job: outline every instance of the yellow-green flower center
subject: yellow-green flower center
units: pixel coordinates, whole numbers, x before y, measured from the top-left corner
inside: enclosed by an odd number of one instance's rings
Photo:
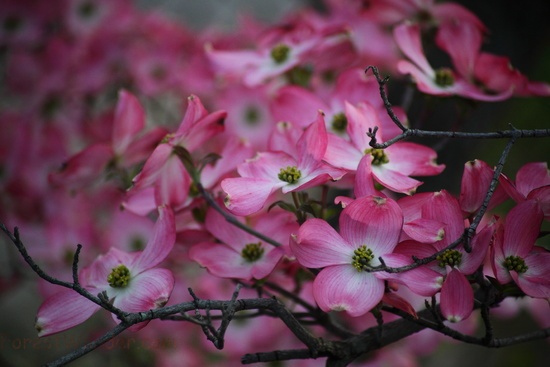
[[[110,286],[114,288],[122,288],[127,286],[130,280],[130,270],[124,265],[122,264],[112,269],[111,273],[108,275],[107,280]]]
[[[352,265],[356,270],[360,272],[368,269],[370,261],[375,257],[371,249],[367,248],[365,244],[354,251],[354,254],[352,258]]]
[[[457,250],[451,249],[447,249],[441,254],[436,257],[437,262],[438,260],[438,265],[443,268],[447,265],[451,266],[452,267],[460,265],[462,257],[462,253]]]
[[[372,165],[373,165],[377,166],[388,163],[389,159],[385,153],[383,149],[378,149],[370,148],[365,151],[365,154],[369,154],[373,156]]]
[[[274,61],[277,64],[281,64],[285,62],[288,58],[290,50],[290,47],[284,44],[277,44],[271,51],[271,57]]]
[[[301,177],[301,171],[295,166],[288,166],[285,168],[281,168],[278,177],[281,180],[289,183],[292,184],[296,183]]]
[[[246,124],[252,126],[256,125],[259,121],[260,117],[260,111],[254,106],[249,106],[246,108],[245,115],[245,120]]]
[[[347,118],[343,112],[342,112],[333,116],[332,123],[332,129],[337,132],[344,132],[346,129],[348,122]]]
[[[435,71],[435,82],[438,86],[442,87],[446,87],[450,86],[454,84],[454,78],[453,74],[451,70],[447,68],[441,68]]]
[[[503,266],[510,271],[515,271],[518,273],[524,273],[528,270],[528,266],[525,264],[525,260],[522,258],[518,256],[507,256],[503,262]]]
[[[261,242],[257,242],[259,243],[250,243],[246,245],[243,249],[241,253],[241,256],[248,262],[252,262],[256,261],[261,258],[264,252],[264,250],[261,246]]]

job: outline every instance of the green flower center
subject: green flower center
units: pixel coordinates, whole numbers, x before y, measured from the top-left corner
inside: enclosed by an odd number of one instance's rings
[[[333,116],[332,123],[331,125],[333,130],[337,132],[344,132],[346,129],[348,122],[347,118],[343,112],[342,112]]]
[[[435,78],[435,82],[438,86],[442,87],[446,87],[450,86],[454,84],[454,78],[453,74],[451,70],[447,68],[441,68],[437,70],[436,69]]]
[[[285,62],[288,58],[290,50],[290,47],[284,44],[277,44],[271,51],[271,57],[274,61],[277,64],[281,64]]]
[[[252,126],[256,125],[259,121],[260,117],[260,112],[257,108],[253,106],[248,106],[245,112],[245,120],[246,124]]]
[[[281,180],[289,183],[292,184],[296,183],[301,177],[301,171],[295,166],[288,166],[285,168],[281,168],[278,177]]]
[[[518,273],[524,273],[528,270],[528,266],[525,264],[525,260],[522,258],[518,256],[507,256],[503,262],[503,266],[510,271],[515,271]]]
[[[354,251],[354,254],[352,258],[352,265],[356,270],[360,272],[368,269],[370,261],[375,257],[371,249],[367,248],[365,244]]]
[[[377,166],[388,163],[389,159],[385,153],[383,149],[378,149],[370,148],[365,151],[365,154],[369,154],[373,156],[372,165],[373,165]]]
[[[91,17],[95,12],[96,11],[95,6],[91,0],[90,2],[86,2],[81,4],[78,9],[78,11],[79,15],[85,18]]]
[[[437,262],[438,260],[438,265],[443,268],[447,265],[451,266],[452,267],[460,265],[462,257],[462,253],[457,250],[451,249],[447,249],[441,254],[436,257]]]
[[[23,22],[21,18],[11,15],[13,16],[10,16],[6,17],[3,23],[3,29],[8,33],[14,32],[15,31],[22,27]]]
[[[130,280],[130,270],[124,265],[122,264],[112,269],[111,273],[108,275],[107,280],[110,286],[114,288],[122,288],[127,286]]]
[[[261,246],[261,242],[257,242],[259,243],[252,243],[246,244],[241,253],[241,256],[248,262],[254,262],[261,258],[264,252],[264,250]]]

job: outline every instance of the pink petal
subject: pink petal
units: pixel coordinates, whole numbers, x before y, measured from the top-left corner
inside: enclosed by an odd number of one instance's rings
[[[289,166],[297,166],[296,160],[284,152],[261,152],[256,154],[256,156],[246,161],[238,166],[238,173],[243,177],[247,177],[259,179],[269,180],[275,183],[279,183],[288,184],[285,182],[280,180],[278,177],[281,168],[285,168]]]
[[[439,221],[430,219],[423,218],[420,218],[404,223],[403,230],[410,239],[423,243],[433,243],[439,241],[443,239],[445,235],[445,224]]]
[[[449,54],[453,62],[454,67],[464,78],[468,79],[473,78],[475,62],[481,46],[482,38],[482,32],[475,24],[467,22],[448,22],[440,25],[438,29],[436,40],[437,45]]]
[[[385,187],[395,192],[411,195],[416,191],[417,187],[423,183],[399,172],[385,168],[383,164],[382,166],[371,166],[374,178],[381,184]]]
[[[526,196],[533,190],[539,187],[550,185],[550,173],[546,162],[535,162],[526,164],[519,169],[516,175],[516,187],[519,192],[525,196]]]
[[[380,302],[384,293],[384,281],[377,278],[371,273],[363,272],[359,272],[350,265],[337,265],[324,268],[316,277],[313,284],[313,291],[316,302],[323,311],[327,312],[332,310],[339,311],[346,310],[351,317],[360,316],[368,312]]]
[[[262,259],[253,263],[252,272],[252,277],[259,280],[265,278],[272,273],[275,268],[285,253],[285,249],[280,247],[276,248],[268,248]],[[264,245],[267,246],[272,246],[270,245]]]
[[[154,183],[155,193],[155,201],[157,206],[168,205],[177,208],[184,204],[188,198],[190,186],[191,186],[191,178],[189,174],[180,159],[175,155],[170,155],[158,175]]]
[[[35,326],[38,332],[38,337],[46,336],[69,329],[85,321],[95,313],[100,307],[82,296],[71,289],[64,289],[46,299],[42,304],[38,310]],[[87,289],[93,294],[98,292],[95,288],[93,289]]]
[[[443,279],[442,274],[425,266],[421,266],[401,273],[396,273],[376,272],[375,274],[379,279],[392,280],[400,284],[407,286],[413,293],[426,297],[430,297],[437,293],[441,288],[441,283]],[[401,254],[393,253],[384,255],[383,258],[387,266],[392,267],[399,267],[409,265],[412,263],[411,257]]]
[[[360,161],[365,155],[349,142],[342,138],[333,134],[329,134],[326,152],[324,158],[327,162],[335,167],[355,171]],[[368,158],[372,158],[369,155]]]
[[[401,231],[403,223],[403,216],[400,207],[392,199],[373,196],[359,198],[345,208],[341,214],[340,219],[340,232],[343,238],[355,248],[365,245],[373,251],[375,258],[372,262],[373,266],[378,263],[377,257],[392,252],[397,244]]]
[[[382,299],[384,303],[401,310],[411,315],[417,319],[417,314],[413,306],[404,298],[400,296],[394,292],[385,293]]]
[[[513,255],[516,256],[525,257],[531,250],[539,234],[540,228],[543,218],[543,213],[535,201],[530,200],[519,204],[507,213],[504,234],[502,249],[505,257]]]
[[[149,187],[137,191],[133,190],[129,192],[126,199],[122,205],[124,209],[141,216],[145,216],[157,208],[155,197],[155,191],[153,187]]]
[[[319,110],[325,111],[329,111],[329,107],[315,94],[299,86],[289,85],[278,89],[277,93],[272,102],[271,109],[273,116],[276,121],[290,121],[295,125],[301,127],[305,127],[310,124],[317,114]]]
[[[256,179],[247,177],[240,177],[236,178],[230,178],[224,179],[221,183],[222,189],[226,192],[226,196],[224,200],[225,205],[230,212],[236,215],[245,216],[253,214],[261,210],[271,194],[277,187],[274,185],[273,180],[262,179],[260,178]],[[281,181],[280,187],[286,183]]]
[[[378,190],[376,190],[373,178],[371,166],[371,157],[368,155],[364,155],[361,159],[357,168],[355,180],[354,193],[356,198],[372,195],[383,197],[386,196]]]
[[[461,184],[460,205],[463,211],[471,214],[478,210],[481,206],[486,195],[493,176],[493,169],[484,162],[480,160],[473,160],[465,163]]]
[[[511,277],[522,290],[526,294],[532,297],[550,299],[550,253],[543,250],[540,251],[534,251],[524,258],[526,266],[528,267],[527,272],[520,274],[514,271],[510,272]]]
[[[345,101],[345,113],[348,120],[347,131],[351,141],[356,148],[360,151],[363,151],[370,148],[369,143],[371,139],[365,133],[376,126],[380,128],[381,124],[380,120],[379,120],[377,111],[369,103],[361,103],[356,107]],[[384,138],[384,134],[380,135],[382,133],[379,129],[377,137],[380,139]]]
[[[110,146],[106,144],[100,143],[90,146],[72,157],[67,161],[59,172],[52,173],[49,177],[49,181],[56,185],[85,185],[101,177],[109,161],[113,156],[113,152]]]
[[[495,230],[495,225],[490,225],[485,227],[474,236],[471,245],[473,250],[469,253],[464,251],[462,255],[462,261],[458,267],[463,274],[473,274],[484,261]]]
[[[445,236],[442,241],[436,243],[435,247],[439,250],[458,239],[463,234],[464,228],[464,223],[462,213],[457,199],[451,195],[446,190],[442,190],[439,192],[431,193],[422,207],[422,217],[425,218],[435,220],[441,220],[445,222]]]
[[[400,142],[389,147],[386,151],[386,153],[390,161],[382,167],[398,172],[405,175],[422,176],[430,176],[439,174],[444,170],[445,166],[436,164],[437,154],[432,148],[418,144],[405,142]]]
[[[167,133],[165,129],[158,127],[150,130],[143,135],[133,140],[129,146],[126,149],[123,156],[118,158],[121,159],[120,165],[125,167],[142,162],[148,158],[162,139]]]
[[[321,268],[327,266],[341,264],[351,264],[354,248],[348,243],[324,220],[314,218],[306,221],[300,228],[295,241],[290,242],[291,250],[302,265],[309,268]]]
[[[537,201],[544,215],[546,220],[550,220],[550,185],[540,187],[532,190],[527,197],[528,200],[533,200]]]
[[[397,44],[403,53],[419,67],[423,74],[427,75],[431,80],[435,75],[435,73],[425,57],[421,42],[420,31],[419,25],[403,24],[394,28],[394,37]]]
[[[469,317],[473,309],[474,301],[472,287],[464,275],[457,269],[452,269],[447,275],[441,290],[440,305],[442,315],[448,320],[452,322],[459,322]]]
[[[252,278],[252,268],[253,264],[246,261],[241,254],[228,246],[223,244],[211,243],[200,243],[190,248],[189,255],[191,260],[195,261],[205,268],[212,274],[219,277],[228,278],[243,279],[248,280]]]
[[[126,90],[121,90],[118,97],[118,101],[115,112],[113,128],[113,134],[112,143],[115,153],[121,155],[128,147],[135,135],[145,127],[145,113],[140,103],[136,97]]]
[[[208,114],[199,97],[192,95],[187,98],[188,105],[184,116],[176,132],[177,135],[184,134],[188,132],[191,128],[193,124]]]
[[[113,305],[127,312],[144,312],[164,306],[168,301],[174,286],[174,278],[170,270],[158,269],[150,269],[132,278],[128,286],[118,293],[113,301]],[[129,330],[136,331],[146,326],[148,322],[133,325]],[[113,319],[117,322],[120,322],[117,318],[113,313]]]
[[[328,140],[326,128],[324,120],[324,115],[322,112],[318,112],[316,120],[312,123],[309,126],[304,132],[302,136],[298,141],[297,145],[299,157],[298,160],[298,167],[307,172],[308,172],[316,168],[324,156],[327,148]]]
[[[172,147],[168,144],[159,144],[154,150],[146,161],[142,170],[134,179],[134,183],[133,190],[139,190],[154,184],[172,153]]]
[[[165,259],[171,251],[174,245],[176,236],[175,231],[175,223],[174,214],[171,208],[166,206],[162,206],[158,208],[159,216],[153,228],[153,233],[148,242],[143,252],[138,256],[133,264],[126,264],[129,268],[132,274],[138,274],[147,269],[153,268]]]

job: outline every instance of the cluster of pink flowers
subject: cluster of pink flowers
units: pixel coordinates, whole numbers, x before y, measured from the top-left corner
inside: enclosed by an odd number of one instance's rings
[[[385,149],[373,149],[366,132],[376,127],[378,141],[387,140],[402,132],[387,114],[376,78],[363,70],[373,64],[396,79],[411,81],[421,93],[440,97],[455,96],[480,101],[499,101],[516,96],[550,96],[550,84],[532,81],[511,66],[507,58],[480,50],[488,30],[476,16],[456,3],[377,0],[364,7],[361,1],[326,0],[327,14],[304,10],[271,27],[246,18],[235,32],[193,32],[159,14],[140,12],[124,0],[47,2],[11,0],[1,4],[0,46],[5,49],[6,95],[0,118],[0,219],[21,228],[31,253],[51,274],[70,279],[72,255],[78,242],[83,244],[79,282],[94,295],[104,290],[115,306],[129,312],[147,310],[191,298],[184,290],[191,285],[202,297],[229,298],[233,279],[251,286],[269,280],[328,311],[345,311],[343,318],[352,328],[375,323],[369,312],[382,303],[414,313],[423,307],[423,299],[436,297],[446,320],[456,323],[475,319],[473,281],[480,274],[502,285],[511,285],[530,299],[550,302],[550,253],[536,243],[543,221],[550,220],[550,176],[546,162],[524,164],[513,180],[504,175],[467,252],[463,245],[446,249],[464,233],[481,206],[495,171],[483,160],[466,161],[459,196],[445,190],[424,193],[418,177],[439,175],[444,169],[434,149],[420,143],[398,142]],[[40,284],[45,301],[38,311],[36,326],[41,337],[63,331],[88,319],[99,307],[71,291]],[[228,343],[227,366],[238,353],[300,346],[271,320],[258,318],[238,327],[239,340],[255,335],[246,348]],[[173,348],[157,350],[158,366],[185,355],[190,365],[204,365],[209,346],[189,342],[200,328],[155,322],[138,334],[148,337],[177,330],[183,340]],[[199,182],[230,215],[281,245],[276,247],[229,223],[200,196]],[[435,70],[423,50],[422,42],[430,35],[453,64]],[[441,251],[435,261],[402,273],[375,271],[382,266],[402,267]],[[510,197],[515,205],[507,214],[496,215],[491,211]],[[407,127],[406,110],[394,105],[394,112]],[[414,346],[404,344],[405,355],[415,355]]]

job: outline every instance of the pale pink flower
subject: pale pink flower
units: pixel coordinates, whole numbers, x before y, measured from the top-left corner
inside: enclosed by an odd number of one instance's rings
[[[475,85],[473,75],[475,63],[481,43],[481,34],[475,25],[466,22],[457,24],[453,23],[442,28],[438,34],[438,45],[448,53],[452,60],[455,69],[445,68],[433,69],[426,58],[422,47],[420,29],[418,24],[404,24],[397,26],[394,30],[395,39],[402,52],[412,61],[404,60],[399,61],[397,67],[401,73],[411,75],[419,90],[427,94],[446,96],[456,95],[482,101],[499,101],[509,98],[513,92],[513,87],[496,94],[489,94]]]
[[[323,268],[313,282],[313,290],[315,299],[320,308],[325,311],[336,310],[345,310],[352,316],[359,316],[366,313],[379,303],[384,294],[384,281],[379,278],[379,273],[368,272],[368,267],[374,267],[381,264],[379,258],[391,253],[397,244],[403,223],[403,218],[400,208],[394,200],[373,196],[356,199],[342,211],[339,221],[339,233],[325,221],[320,219],[309,219],[301,227],[290,246],[300,264],[309,268]]]
[[[298,191],[322,184],[330,180],[337,180],[343,176],[344,171],[334,168],[323,161],[323,157],[327,146],[327,135],[323,115],[319,113],[317,119],[304,132],[296,145],[298,155],[294,157],[282,151],[262,152],[238,166],[239,178],[226,178],[221,183],[221,188],[227,193],[224,201],[226,206],[233,214],[245,216],[258,212],[263,208],[270,195],[280,188],[283,193]]]
[[[284,247],[276,247],[261,240],[226,221],[221,214],[209,208],[205,221],[205,227],[213,236],[221,242],[203,242],[191,247],[189,254],[190,258],[209,270],[211,274],[221,277],[242,279],[247,280],[265,278],[270,274],[281,259],[288,251],[289,235],[299,229],[294,216],[291,212],[275,211],[261,214],[247,221],[248,225],[257,231],[281,243]]]
[[[94,295],[105,291],[114,306],[126,312],[139,312],[161,307],[167,303],[174,285],[174,278],[170,270],[154,268],[167,257],[173,247],[175,240],[174,216],[172,210],[166,207],[159,207],[159,219],[155,224],[153,234],[142,252],[129,253],[113,248],[106,254],[98,257],[91,265],[80,270],[79,275],[80,284],[89,292]],[[39,308],[35,326],[40,337],[56,333],[73,327],[85,321],[101,307],[70,289],[65,289],[49,297]],[[133,331],[138,330],[147,325],[147,321],[130,327]],[[117,316],[113,314],[113,319],[118,322]]]
[[[250,87],[257,86],[268,80],[281,75],[304,62],[309,53],[322,42],[322,36],[313,32],[292,32],[280,34],[276,30],[259,42],[260,47],[256,50],[216,50],[210,45],[206,45],[206,54],[212,65],[214,72],[230,79],[234,78],[242,80],[243,84]]]
[[[337,168],[345,169],[352,172],[356,172],[362,159],[368,161],[363,167],[371,176],[374,181],[393,191],[411,195],[423,183],[408,176],[426,176],[439,174],[446,166],[435,164],[436,152],[430,148],[415,143],[403,142],[396,143],[383,150],[371,148],[369,144],[370,139],[365,133],[371,129],[378,127],[378,135],[382,140],[385,135],[380,126],[378,115],[372,106],[362,102],[356,107],[346,102],[345,107],[345,113],[347,117],[347,131],[350,141],[345,140],[333,134],[329,135],[327,150],[325,156],[326,161]]]

